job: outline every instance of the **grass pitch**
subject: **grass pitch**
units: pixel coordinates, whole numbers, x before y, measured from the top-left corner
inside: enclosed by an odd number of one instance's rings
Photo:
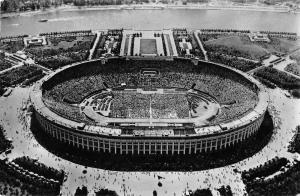
[[[141,54],[157,54],[157,50],[156,41],[155,39],[141,39],[140,42],[140,50]]]

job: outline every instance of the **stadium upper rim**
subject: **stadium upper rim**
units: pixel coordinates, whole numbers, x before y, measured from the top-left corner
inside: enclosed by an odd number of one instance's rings
[[[194,63],[208,63],[216,65],[232,71],[237,73],[252,83],[257,87],[257,93],[258,101],[254,108],[249,112],[241,116],[237,119],[230,119],[226,122],[209,126],[205,126],[202,124],[198,124],[195,120],[187,119],[170,119],[167,121],[163,121],[165,127],[171,128],[177,127],[177,124],[193,124],[193,127],[185,127],[188,128],[195,128],[195,136],[207,135],[224,133],[238,128],[247,126],[258,119],[265,114],[268,104],[269,100],[269,96],[266,90],[263,85],[251,76],[239,70],[220,64],[212,62],[203,61],[196,58],[192,58],[190,59],[177,57],[174,59],[184,59],[188,61],[192,61]],[[51,79],[55,75],[68,69],[85,63],[92,62],[104,62],[108,59],[100,58],[102,59],[98,59],[80,62],[68,65],[62,68],[57,69],[57,70],[38,81],[33,88],[30,95],[31,101],[35,111],[40,115],[58,125],[81,132],[111,136],[118,136],[122,135],[121,129],[125,127],[113,126],[105,121],[103,123],[99,122],[95,125],[90,125],[83,122],[77,122],[66,118],[54,112],[47,107],[43,101],[43,97],[42,88],[43,83]],[[129,122],[134,124],[134,122],[138,122],[142,119],[125,119],[125,122]],[[148,129],[156,129],[150,121],[148,125]],[[123,57],[111,57],[109,59],[126,59]],[[165,60],[171,60],[169,59],[160,59],[160,57],[158,61]],[[162,136],[160,135],[152,135],[155,136]],[[137,129],[140,126],[136,126]],[[136,57],[132,59],[137,59]],[[145,126],[145,123],[142,124]]]

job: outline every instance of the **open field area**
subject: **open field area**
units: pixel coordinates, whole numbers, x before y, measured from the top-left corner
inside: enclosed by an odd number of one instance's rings
[[[140,53],[143,54],[157,54],[157,50],[156,41],[155,39],[141,39],[140,42]]]
[[[286,66],[284,70],[292,73],[296,75],[300,76],[300,64],[290,64]]]
[[[211,39],[205,42],[204,42],[206,50],[209,51],[217,51],[221,53],[230,55],[235,56],[247,58],[254,60],[259,60],[260,58],[268,53],[268,52],[269,51],[262,47],[257,44],[251,42],[249,38],[246,36],[220,36],[222,37],[217,37],[217,39]]]
[[[200,35],[200,36],[204,42],[205,48],[210,52],[218,52],[229,55],[241,57],[253,60],[258,60],[267,54],[274,53],[282,53],[286,54],[296,49],[300,48],[300,40],[291,40],[286,38],[272,37],[270,38],[271,42],[270,43],[258,42],[251,42],[248,36],[244,35],[243,36],[231,35],[214,35],[208,34],[210,35]]]

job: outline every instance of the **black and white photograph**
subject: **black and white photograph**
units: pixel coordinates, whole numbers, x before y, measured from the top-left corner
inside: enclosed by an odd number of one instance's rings
[[[300,195],[300,0],[0,0],[0,196],[295,196]]]

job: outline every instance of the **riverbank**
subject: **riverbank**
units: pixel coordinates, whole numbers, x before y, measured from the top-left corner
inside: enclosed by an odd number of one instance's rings
[[[117,5],[95,6],[81,6],[81,7],[70,5],[65,5],[57,7],[53,7],[45,10],[43,10],[20,12],[4,13],[0,15],[0,19],[19,16],[27,16],[39,14],[43,14],[52,12],[63,11],[77,11],[84,10],[82,11],[93,10],[149,10],[153,10],[157,9],[161,10],[166,9],[178,9],[211,10],[220,10],[243,11],[276,12],[290,12],[289,8],[285,6],[270,6],[250,5],[252,4],[242,6],[240,5],[229,5],[223,6],[211,4],[190,4],[186,5],[166,4],[155,4],[151,3],[151,4],[127,5]],[[300,10],[299,9],[291,11],[291,14],[300,14]]]

